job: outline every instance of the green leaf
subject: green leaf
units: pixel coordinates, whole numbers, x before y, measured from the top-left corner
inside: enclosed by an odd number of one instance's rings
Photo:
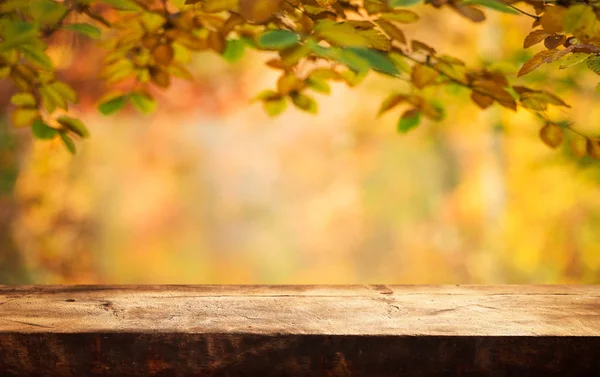
[[[34,121],[32,125],[32,131],[34,136],[38,139],[45,140],[52,139],[58,135],[59,131],[49,126],[39,118]]]
[[[6,51],[15,47],[30,43],[38,38],[38,33],[39,31],[36,25],[30,22],[22,21],[18,20],[14,21],[14,20],[3,19],[4,22],[0,25],[2,26],[0,31],[3,40],[0,44],[0,52]]]
[[[93,39],[99,39],[101,36],[101,30],[96,27],[92,25],[85,23],[75,23],[64,26],[63,29],[73,31],[81,34]]]
[[[500,12],[519,15],[520,13],[516,10],[508,5],[498,0],[467,0],[460,3],[466,5],[478,5],[487,8],[495,10]]]
[[[71,138],[65,133],[63,132],[59,132],[59,134],[64,144],[69,151],[70,153],[74,155],[76,152],[76,148],[75,144]]]
[[[363,48],[348,48],[353,52],[368,62],[371,68],[377,71],[390,75],[394,76],[400,73],[390,58],[386,55],[376,50]]]
[[[415,5],[422,2],[422,0],[389,0],[388,2],[391,7],[406,7]]]
[[[60,116],[56,121],[61,124],[65,128],[83,138],[89,137],[89,132],[83,123],[78,119],[73,118],[66,116]]]
[[[100,103],[98,109],[101,113],[105,115],[109,115],[114,113],[122,109],[126,103],[127,95],[121,95],[114,97],[110,98]]]
[[[245,45],[246,43],[241,40],[237,39],[233,39],[231,40],[227,40],[225,49],[222,55],[223,55],[224,59],[231,63],[234,63],[238,61],[243,57]]]
[[[259,48],[268,49],[279,50],[287,48],[297,44],[299,41],[299,35],[295,32],[284,30],[270,30],[263,33],[258,37],[257,44]]]
[[[145,93],[137,92],[133,92],[129,94],[129,99],[134,106],[142,113],[151,113],[155,109],[157,104],[154,98],[149,95]]]
[[[405,112],[401,117],[398,122],[397,127],[398,132],[405,133],[418,126],[420,122],[420,117],[421,113],[420,113],[419,109],[410,109]]]

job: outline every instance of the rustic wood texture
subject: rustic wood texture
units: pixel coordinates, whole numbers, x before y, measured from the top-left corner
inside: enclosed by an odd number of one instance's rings
[[[194,286],[0,286],[0,376],[391,376],[600,376],[600,286]]]

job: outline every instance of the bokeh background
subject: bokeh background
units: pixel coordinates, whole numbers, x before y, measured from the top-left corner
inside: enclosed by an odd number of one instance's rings
[[[271,57],[249,52],[241,62],[231,65],[212,52],[197,54],[192,65],[195,82],[176,81],[160,98],[157,112],[143,116],[130,109],[106,118],[95,109],[99,85],[93,78],[104,51],[87,41],[65,41],[52,46],[50,52],[68,81],[82,92],[82,102],[74,111],[87,123],[92,135],[73,158],[59,142],[33,141],[28,130],[14,130],[3,120],[0,126],[0,283],[242,283],[246,284],[363,283],[409,284],[452,283],[600,283],[600,163],[550,149],[539,140],[540,123],[525,111],[511,112],[495,107],[480,112],[463,91],[439,89],[435,96],[448,107],[446,119],[440,123],[426,122],[407,136],[395,133],[399,109],[376,119],[377,108],[390,91],[405,89],[404,83],[372,74],[356,88],[337,85],[330,96],[319,96],[319,115],[311,115],[292,109],[272,120],[251,99],[262,89],[273,87],[278,73],[262,64]],[[532,26],[529,17],[488,13],[488,22],[475,25],[445,9],[422,8],[422,21],[406,28],[406,34],[475,65],[488,64],[514,73],[534,51],[522,51],[522,42]],[[575,67],[562,71],[550,65],[517,82],[560,93],[572,106],[568,113],[579,130],[594,134],[600,119],[600,96],[593,93],[597,78]],[[1,86],[4,114],[8,112],[9,87]]]

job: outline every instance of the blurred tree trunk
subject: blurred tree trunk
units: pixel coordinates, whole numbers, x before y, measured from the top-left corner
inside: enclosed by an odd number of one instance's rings
[[[18,211],[17,210],[18,205],[13,196],[13,188],[19,171],[17,155],[18,151],[16,137],[9,130],[9,125],[4,121],[0,121],[0,284],[21,284],[30,282],[21,253],[13,238],[11,228]]]

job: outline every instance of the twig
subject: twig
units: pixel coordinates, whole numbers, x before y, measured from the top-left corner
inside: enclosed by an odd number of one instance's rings
[[[510,4],[505,4],[509,7],[522,14],[532,18],[537,21],[539,21],[540,17],[540,16],[535,15],[522,10]]]

